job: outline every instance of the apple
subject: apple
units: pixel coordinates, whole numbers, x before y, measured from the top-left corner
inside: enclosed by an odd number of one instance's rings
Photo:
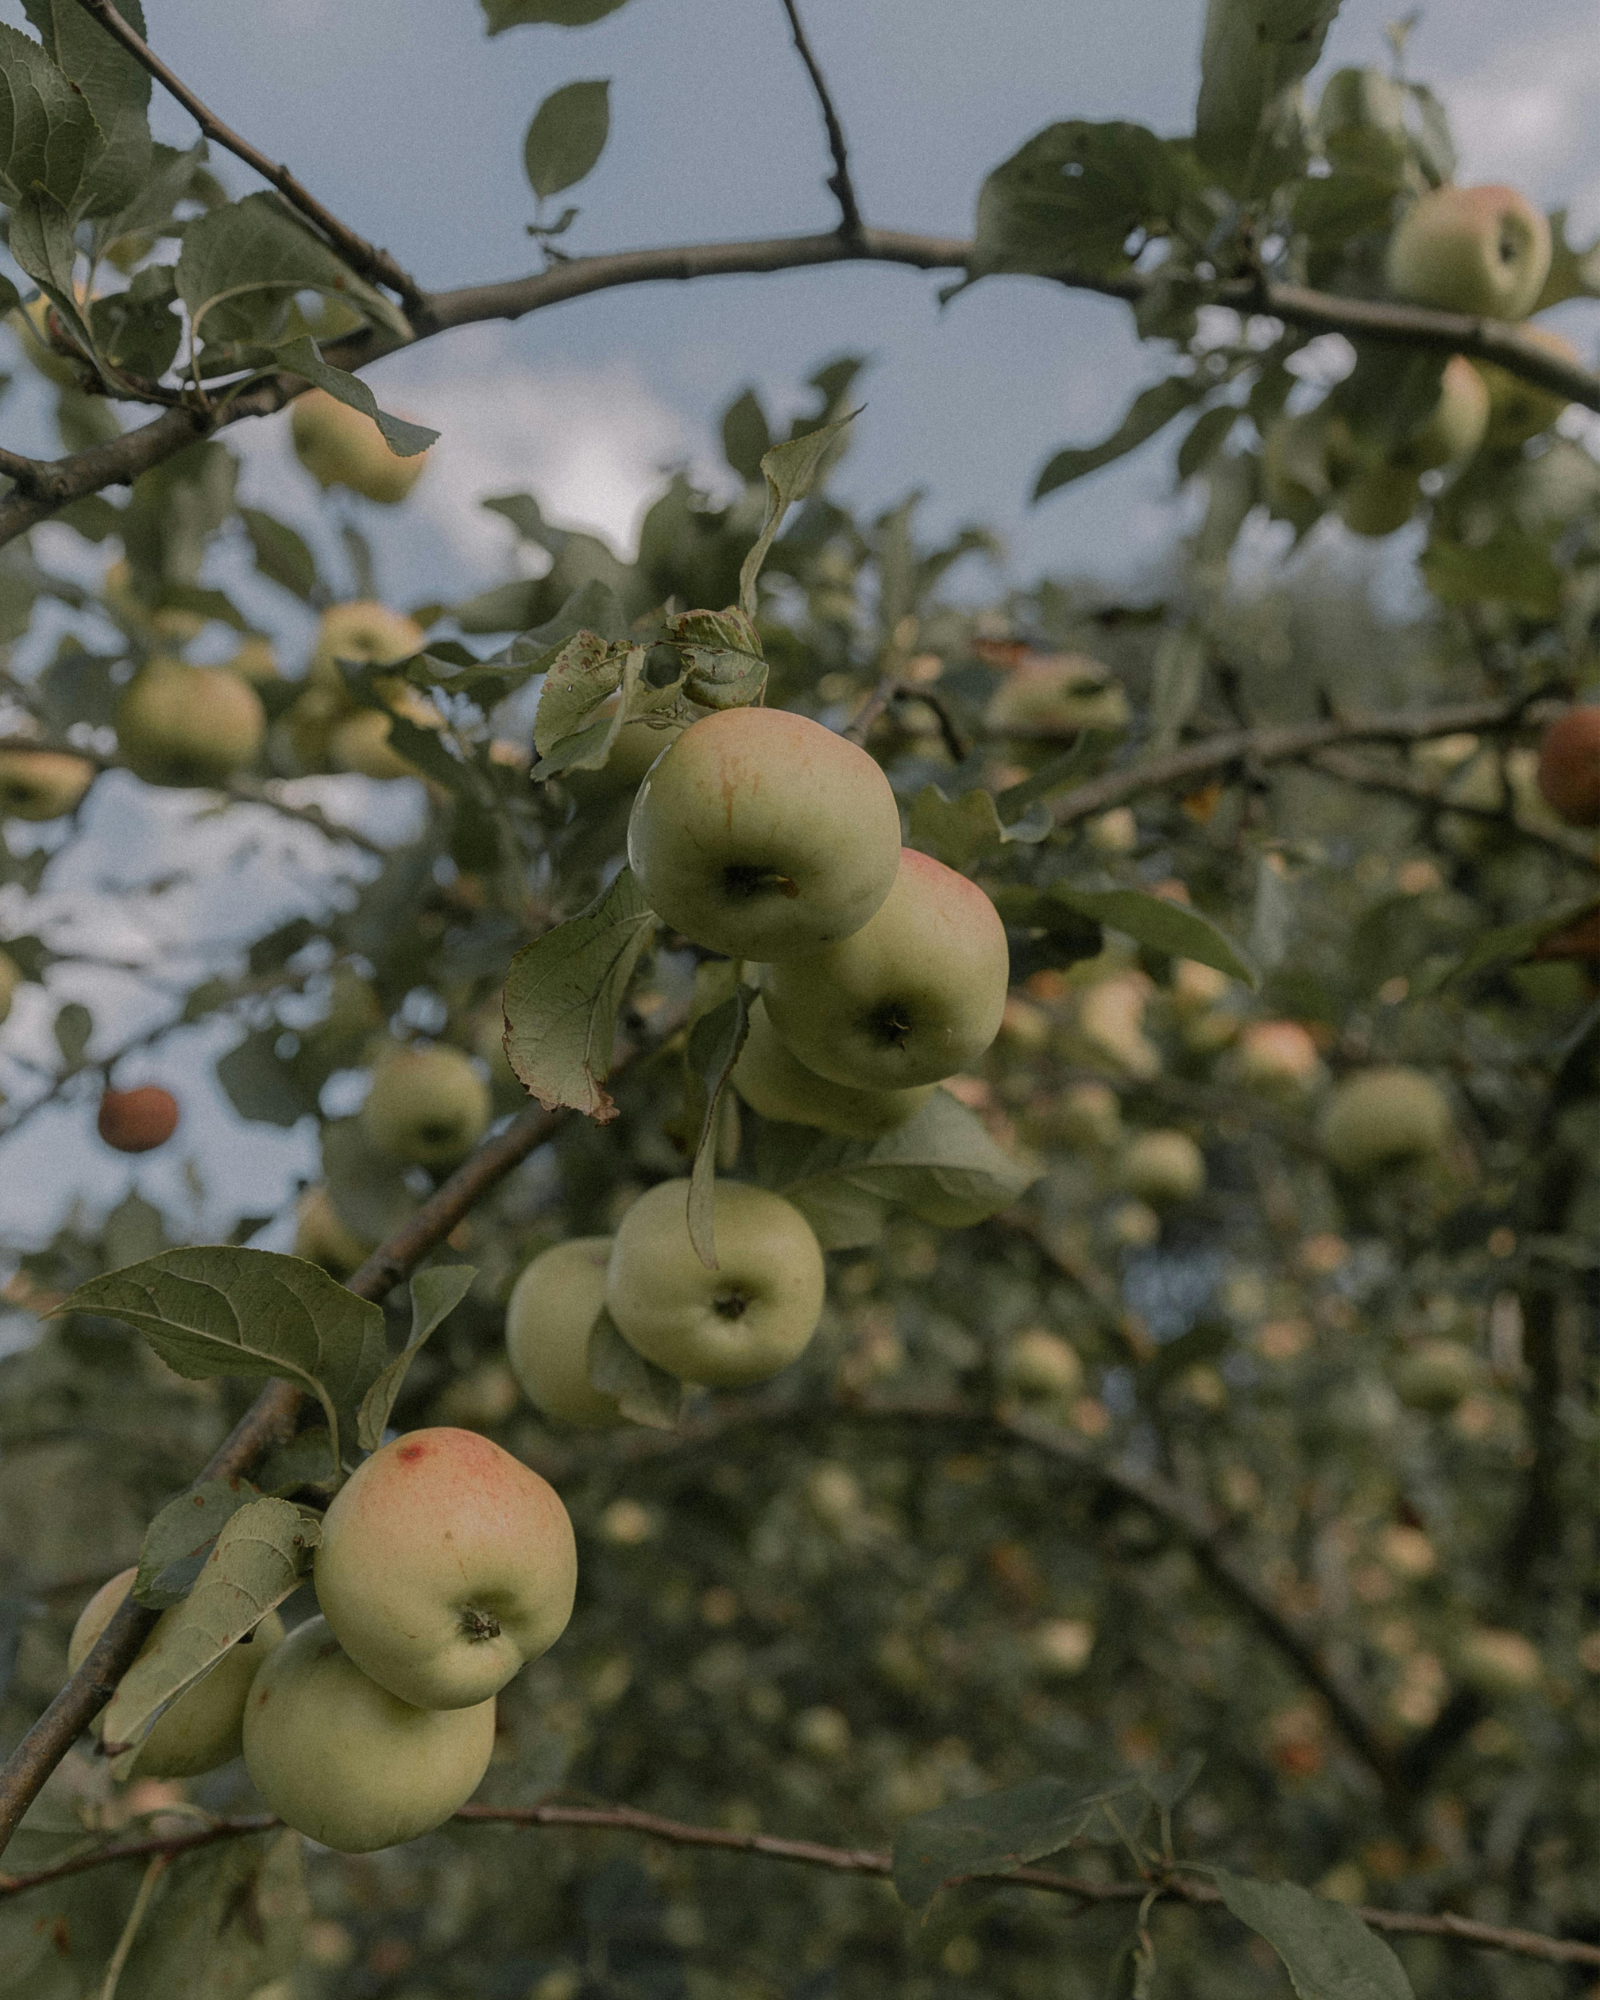
[[[1349,1076],[1336,1087],[1323,1114],[1320,1136],[1324,1152],[1336,1170],[1355,1179],[1385,1165],[1440,1155],[1448,1146],[1454,1129],[1449,1101],[1433,1079],[1412,1067],[1376,1067]]]
[[[359,1669],[391,1694],[422,1708],[463,1709],[483,1703],[555,1642],[571,1618],[578,1568],[572,1524],[558,1495],[544,1479],[484,1436],[466,1429],[439,1426],[403,1434],[364,1460],[329,1505],[314,1562],[318,1604],[335,1637]]]
[[[276,652],[270,641],[264,637],[254,636],[244,640],[234,654],[221,664],[229,671],[254,684],[277,682],[279,678],[279,667]]]
[[[0,816],[35,822],[54,820],[74,810],[86,795],[96,775],[96,766],[87,759],[65,752],[15,747],[0,749]]]
[[[21,346],[28,359],[41,375],[60,388],[81,389],[85,378],[93,379],[94,371],[90,362],[78,354],[50,300],[43,294],[16,308],[9,317],[24,331]]]
[[[1509,1629],[1477,1627],[1463,1635],[1456,1649],[1456,1666],[1463,1679],[1490,1696],[1514,1696],[1535,1691],[1543,1680],[1543,1663],[1538,1649],[1522,1634]]]
[[[1575,706],[1549,725],[1539,743],[1537,780],[1539,792],[1552,811],[1567,824],[1584,828],[1600,826],[1600,706]]]
[[[1484,440],[1490,417],[1491,397],[1483,376],[1464,356],[1454,354],[1446,363],[1442,374],[1439,398],[1429,416],[1402,442],[1392,462],[1419,472],[1441,468],[1470,457]]]
[[[489,1087],[467,1055],[445,1044],[399,1050],[381,1062],[360,1115],[363,1132],[374,1147],[409,1163],[435,1168],[452,1164],[469,1152],[485,1132],[493,1112]]]
[[[1046,1329],[1035,1327],[1019,1333],[1009,1344],[1004,1357],[1003,1372],[1006,1383],[1022,1396],[1057,1400],[1079,1396],[1083,1385],[1082,1364],[1074,1348],[1065,1340]]]
[[[1534,309],[1550,269],[1552,246],[1549,222],[1516,190],[1498,185],[1463,187],[1447,185],[1424,192],[1404,214],[1389,240],[1385,267],[1389,289],[1397,297],[1416,304],[1470,315],[1519,320]]]
[[[675,722],[661,725],[637,717],[624,723],[618,732],[603,768],[603,775],[622,785],[636,784],[643,778],[666,748],[682,734],[684,725]]]
[[[1007,671],[986,707],[985,726],[995,734],[1046,738],[1074,735],[1084,730],[1120,731],[1128,725],[1131,713],[1125,691],[1103,664],[1083,654],[1029,655]]]
[[[1099,1148],[1108,1149],[1118,1144],[1122,1134],[1120,1102],[1115,1091],[1102,1081],[1085,1081],[1066,1088],[1051,1114],[1051,1132],[1066,1145],[1082,1149]]]
[[[404,457],[392,451],[376,423],[362,412],[347,405],[320,388],[311,388],[294,399],[291,415],[291,432],[296,456],[324,489],[338,484],[380,505],[395,505],[407,498],[424,468],[427,452]]]
[[[1130,970],[1099,979],[1082,993],[1078,1009],[1078,1031],[1095,1054],[1109,1060],[1131,1077],[1148,1082],[1161,1072],[1162,1052],[1144,1031],[1144,1018],[1154,989],[1151,980],[1142,972]]]
[[[605,1303],[606,1274],[613,1240],[609,1235],[569,1239],[538,1255],[519,1275],[508,1300],[506,1324],[507,1359],[513,1374],[529,1401],[545,1416],[586,1427],[612,1426],[624,1421],[614,1397],[593,1387],[588,1377],[588,1347],[591,1333]]]
[[[1479,1384],[1480,1372],[1475,1358],[1469,1349],[1454,1340],[1438,1339],[1423,1342],[1403,1355],[1395,1368],[1394,1387],[1401,1401],[1414,1409],[1433,1411],[1450,1410]]]
[[[1124,1151],[1118,1166],[1118,1179],[1124,1190],[1138,1200],[1159,1206],[1195,1200],[1206,1185],[1206,1167],[1203,1152],[1187,1134],[1174,1129],[1155,1129],[1136,1134]]]
[[[1407,524],[1421,499],[1417,473],[1397,465],[1378,464],[1363,469],[1339,489],[1337,506],[1340,519],[1352,533],[1368,538],[1383,538]]]
[[[1249,1023],[1240,1034],[1233,1059],[1236,1076],[1248,1087],[1269,1091],[1300,1092],[1314,1084],[1322,1072],[1316,1042],[1305,1028],[1295,1021],[1274,1020]]]
[[[11,1011],[17,987],[23,982],[23,973],[11,956],[0,949],[0,1024],[7,1019]]]
[[[646,898],[665,923],[699,945],[738,958],[769,961],[819,949],[858,932],[890,896],[901,856],[898,809],[886,776],[867,752],[811,720],[785,711],[744,707],[709,714],[692,724],[671,744],[642,780],[629,818],[628,861]]]
[[[106,604],[131,627],[143,628],[156,637],[180,648],[198,636],[207,621],[202,613],[175,607],[153,608],[134,592],[132,566],[125,557],[112,563],[105,572],[100,588]]]
[[[1488,388],[1489,413],[1485,439],[1491,447],[1512,451],[1553,425],[1570,400],[1556,392],[1534,384],[1504,368],[1485,362],[1474,364]],[[1571,342],[1552,329],[1530,323],[1521,328],[1522,337],[1546,350],[1553,357],[1581,368],[1584,362]]]
[[[423,649],[426,638],[422,627],[410,617],[371,600],[354,600],[328,607],[321,615],[314,648],[307,669],[307,682],[320,682],[342,693],[345,685],[338,664],[341,659],[369,664],[391,664],[410,657]]]
[[[628,1208],[616,1232],[607,1274],[606,1304],[617,1327],[639,1354],[680,1379],[712,1388],[744,1387],[778,1374],[801,1354],[817,1327],[826,1293],[823,1255],[809,1223],[789,1202],[765,1189],[719,1179],[715,1185],[713,1225],[718,1266],[707,1270],[690,1241],[687,1219],[688,1180],[676,1179],[655,1186]]]
[[[259,696],[247,682],[222,668],[188,666],[167,655],[151,658],[124,690],[116,708],[115,725],[123,762],[142,780],[151,785],[186,787],[219,785],[257,760],[265,737],[266,719]]]
[[[132,1775],[143,1778],[169,1778],[196,1775],[216,1768],[240,1754],[244,1706],[257,1673],[285,1636],[279,1614],[269,1611],[248,1636],[229,1648],[201,1680],[185,1690],[157,1719],[135,1756]],[[81,1612],[68,1642],[68,1673],[75,1672],[108,1622],[128,1596],[137,1573],[131,1566],[104,1583]],[[154,1658],[171,1642],[173,1613],[163,1612],[140,1649],[140,1659]],[[101,1717],[91,1727],[100,1734]]]
[[[290,1826],[338,1852],[365,1853],[414,1838],[445,1821],[476,1789],[488,1767],[495,1736],[495,1701],[442,1711],[421,1709],[386,1692],[358,1669],[339,1646],[324,1618],[315,1617],[298,1626],[278,1647],[250,1691],[243,1728],[245,1767],[267,1806]]]
[[[361,775],[377,781],[388,781],[421,776],[417,768],[389,745],[392,717],[377,709],[360,708],[337,721],[329,731],[326,743],[327,761],[337,770]]]
[[[764,1001],[759,996],[750,1011],[748,1036],[730,1078],[740,1098],[762,1118],[801,1125],[859,1140],[874,1140],[904,1123],[932,1096],[933,1084],[899,1090],[863,1090],[835,1083],[806,1068],[788,1049],[769,1020]]]
[[[906,848],[887,900],[860,930],[838,942],[763,968],[763,993],[770,1020],[787,1048],[806,1068],[831,1081],[861,1089],[902,1089],[932,1083],[966,1068],[988,1049],[999,1031],[1007,994],[1010,964],[1004,927],[990,899],[977,885],[930,857]]]
[[[341,1279],[350,1275],[362,1264],[373,1246],[359,1239],[341,1219],[326,1187],[310,1187],[303,1193],[297,1206],[293,1254],[322,1268]]]
[[[169,1092],[159,1086],[149,1085],[127,1090],[107,1090],[102,1097],[97,1116],[97,1129],[102,1141],[117,1151],[137,1154],[158,1148],[171,1138],[179,1122],[179,1105]]]

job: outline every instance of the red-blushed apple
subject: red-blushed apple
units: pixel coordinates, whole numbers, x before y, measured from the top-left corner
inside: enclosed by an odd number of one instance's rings
[[[387,1693],[353,1664],[320,1616],[299,1625],[280,1645],[250,1689],[242,1728],[246,1769],[268,1807],[294,1829],[339,1852],[365,1853],[412,1839],[442,1823],[475,1792],[489,1763],[495,1737],[495,1703],[492,1696],[471,1706],[429,1711]]]
[[[1277,1092],[1299,1092],[1310,1088],[1323,1073],[1315,1039],[1299,1022],[1284,1020],[1250,1022],[1241,1032],[1233,1056],[1234,1075],[1248,1087]]]
[[[933,1083],[970,1066],[994,1042],[1003,1016],[1010,973],[1004,926],[988,896],[976,884],[916,849],[905,849],[890,896],[862,929],[837,944],[763,968],[763,997],[771,1023],[796,1059],[819,1076],[856,1089],[902,1089]]]
[[[1356,1179],[1385,1165],[1440,1155],[1448,1148],[1455,1125],[1448,1099],[1431,1077],[1411,1067],[1391,1066],[1358,1071],[1335,1088],[1324,1111],[1320,1131],[1324,1153],[1339,1172]]]
[[[97,1131],[105,1144],[123,1153],[138,1154],[160,1147],[171,1138],[179,1122],[179,1106],[171,1094],[159,1086],[149,1085],[127,1090],[107,1090],[102,1097],[97,1116]]]
[[[610,1426],[624,1421],[614,1397],[591,1386],[587,1368],[590,1335],[605,1303],[606,1274],[613,1240],[609,1235],[569,1239],[540,1254],[520,1273],[508,1301],[506,1323],[507,1360],[518,1383],[534,1407],[547,1417],[582,1426]]]
[[[406,1162],[431,1167],[451,1165],[472,1149],[488,1126],[493,1111],[490,1088],[468,1056],[447,1044],[398,1050],[378,1065],[370,1091],[359,1115],[362,1131],[374,1147]]]
[[[860,1090],[832,1082],[807,1069],[787,1048],[769,1020],[764,1002],[759,996],[750,1009],[748,1037],[732,1072],[731,1081],[740,1098],[762,1118],[806,1126],[849,1138],[872,1140],[898,1128],[927,1102],[935,1085],[899,1090]]]
[[[1447,185],[1426,191],[1406,212],[1390,237],[1385,270],[1393,295],[1414,303],[1465,314],[1519,320],[1535,307],[1550,267],[1553,243],[1547,218],[1516,190],[1500,185],[1465,187]]]
[[[769,961],[809,952],[859,931],[889,895],[901,858],[898,808],[886,776],[865,750],[813,721],[787,711],[744,707],[706,715],[678,736],[644,776],[634,802],[628,828],[628,861],[646,898],[664,922],[698,945],[737,958]]]
[[[115,727],[122,761],[144,782],[159,786],[185,787],[216,786],[257,761],[266,733],[266,716],[259,697],[250,683],[220,667],[192,667],[166,655],[151,658],[122,692],[115,711]]]
[[[407,498],[424,468],[427,452],[404,456],[393,452],[374,420],[317,387],[298,396],[291,407],[291,431],[296,456],[324,489],[338,484],[380,505],[395,505]]]
[[[826,1293],[823,1255],[809,1223],[792,1204],[766,1189],[719,1179],[715,1184],[713,1222],[718,1267],[709,1270],[700,1260],[687,1231],[687,1179],[662,1182],[633,1203],[621,1220],[613,1243],[606,1288],[607,1309],[626,1340],[647,1359],[682,1380],[710,1387],[743,1387],[770,1378],[798,1358],[816,1329]]]
[[[1572,708],[1547,726],[1539,745],[1537,779],[1539,792],[1550,809],[1567,824],[1584,828],[1600,825],[1600,706],[1582,706]]]
[[[576,1550],[570,1518],[554,1489],[536,1473],[479,1433],[447,1426],[409,1432],[382,1447],[359,1466],[329,1505],[314,1563],[318,1602],[336,1638],[361,1670],[393,1695],[424,1708],[466,1708],[486,1700],[559,1637],[571,1615],[576,1583]]]
[[[96,775],[96,766],[87,759],[65,752],[12,747],[0,750],[0,818],[14,818],[36,822],[53,820],[73,811],[82,802]]]
[[[134,1757],[131,1776],[157,1778],[192,1776],[214,1769],[240,1754],[242,1722],[246,1700],[257,1672],[283,1639],[283,1626],[277,1612],[267,1612],[248,1637],[232,1645],[202,1679],[185,1690],[157,1719]],[[137,1572],[131,1566],[103,1584],[80,1613],[68,1643],[68,1672],[75,1672],[104,1628],[130,1592]],[[140,1659],[157,1658],[172,1642],[172,1613],[161,1615],[140,1649]],[[99,1735],[100,1718],[91,1727]]]

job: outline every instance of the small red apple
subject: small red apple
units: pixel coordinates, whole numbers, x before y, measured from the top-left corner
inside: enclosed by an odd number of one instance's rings
[[[159,1147],[171,1138],[179,1122],[179,1106],[170,1093],[159,1086],[148,1085],[125,1091],[108,1090],[101,1100],[97,1122],[100,1137],[110,1147],[123,1153],[142,1153]]]
[[[1553,812],[1570,825],[1582,827],[1600,826],[1600,706],[1577,706],[1548,726],[1539,746],[1538,781],[1539,791]]]

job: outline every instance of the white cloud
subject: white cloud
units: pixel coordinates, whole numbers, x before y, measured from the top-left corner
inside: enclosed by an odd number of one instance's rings
[[[1591,19],[1581,24],[1497,50],[1491,61],[1440,87],[1462,155],[1463,178],[1475,181],[1504,180],[1547,202],[1568,202],[1579,229],[1600,227],[1600,163],[1593,144],[1593,104],[1600,91],[1600,42]]]

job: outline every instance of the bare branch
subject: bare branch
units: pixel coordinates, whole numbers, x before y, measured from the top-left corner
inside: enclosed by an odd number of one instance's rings
[[[189,112],[207,138],[219,144],[257,172],[318,229],[357,272],[396,291],[410,314],[425,311],[425,296],[414,280],[387,251],[368,242],[324,207],[284,165],[275,163],[224,123],[161,61],[109,0],[78,0],[78,4]]]
[[[807,71],[823,117],[835,169],[826,184],[838,202],[841,216],[840,237],[853,247],[859,247],[863,239],[864,225],[851,177],[845,135],[825,78],[811,48],[799,14],[797,0],[781,0],[791,31],[794,46]]]
[[[1513,810],[1509,803],[1504,807],[1476,805],[1452,798],[1448,790],[1402,769],[1391,769],[1332,750],[1315,754],[1307,760],[1311,767],[1356,789],[1403,798],[1435,811],[1454,813],[1501,827],[1568,860],[1592,867],[1598,865],[1596,840],[1557,826],[1534,825]]]

